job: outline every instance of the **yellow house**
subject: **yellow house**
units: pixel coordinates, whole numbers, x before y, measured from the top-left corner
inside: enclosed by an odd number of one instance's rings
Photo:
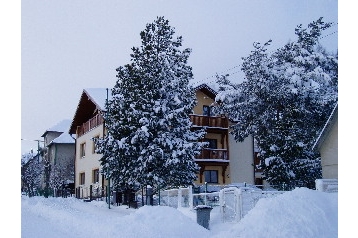
[[[207,133],[204,140],[210,143],[195,160],[199,166],[200,170],[195,182],[198,186],[205,183],[216,185],[244,182],[253,184],[255,179],[253,163],[254,163],[254,157],[253,138],[249,137],[243,143],[237,143],[229,133],[230,120],[224,115],[212,115],[211,106],[214,102],[216,94],[215,90],[206,84],[202,84],[194,88],[196,93],[197,103],[189,117],[193,123],[192,130],[199,129],[205,127]],[[101,114],[105,109],[106,98],[111,99],[110,90],[103,88],[93,88],[91,89],[84,89],[79,102],[69,130],[69,134],[76,134],[75,184],[76,192],[76,196],[81,198],[90,196],[90,194],[105,192],[100,188],[105,188],[107,182],[100,174],[100,161],[101,155],[94,152],[95,148],[92,138],[97,137],[102,137],[105,133],[105,128]]]

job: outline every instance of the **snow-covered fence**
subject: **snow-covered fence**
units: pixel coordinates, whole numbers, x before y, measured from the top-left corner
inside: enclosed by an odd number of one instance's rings
[[[161,190],[158,197],[158,205],[164,206],[168,206],[176,208],[181,207],[189,207],[190,199],[192,193],[191,188],[192,187],[188,187],[186,188],[182,188],[165,190]]]
[[[212,192],[210,193],[202,193],[192,194],[193,200],[192,204],[191,202],[189,208],[192,209],[197,206],[202,205],[214,207],[215,206],[219,206],[219,192]]]
[[[284,191],[263,191],[258,189],[254,189],[247,187],[235,188],[237,187],[232,187],[228,188],[220,189],[219,201],[220,199],[220,211],[223,222],[237,222],[242,218],[255,206],[259,199],[267,197],[277,196],[278,195],[284,193]]]
[[[203,193],[193,193],[192,185],[188,187],[182,188],[165,190],[161,190],[159,194],[159,201],[158,205],[164,206],[168,206],[176,208],[181,207],[188,207],[192,209],[196,206],[200,205],[217,206],[219,205],[219,192]]]
[[[232,187],[222,188],[218,191],[214,192],[194,193],[192,187],[165,190],[161,190],[158,197],[159,199],[158,205],[164,206],[168,206],[176,208],[181,207],[187,207],[192,210],[197,206],[204,205],[213,207],[216,206],[220,206],[220,210],[223,222],[237,222],[242,218],[255,206],[259,199],[266,197],[272,197],[285,192],[283,191],[265,191],[252,187]]]
[[[90,187],[80,186],[75,189],[75,192],[76,198],[81,199],[86,199],[95,200],[102,199],[107,196],[107,186],[103,187],[96,184],[97,185],[90,185]]]
[[[241,217],[241,209],[239,206],[243,204],[239,201],[240,199],[239,189],[235,188],[236,187],[233,187],[229,188],[225,188],[221,190],[220,191],[219,195],[220,207],[220,212],[222,219],[223,222],[234,221],[239,221]]]
[[[316,190],[324,192],[338,192],[338,179],[316,179],[315,182],[316,186]]]

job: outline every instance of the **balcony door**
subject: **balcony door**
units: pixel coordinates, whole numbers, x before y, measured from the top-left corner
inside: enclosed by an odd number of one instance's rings
[[[213,149],[217,149],[217,140],[215,139],[211,139],[205,138],[204,141],[209,143],[207,147],[208,148]]]
[[[203,115],[206,116],[211,116],[211,107],[207,105],[203,105]]]

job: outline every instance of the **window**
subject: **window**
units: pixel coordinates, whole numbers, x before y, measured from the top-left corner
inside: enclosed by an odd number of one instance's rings
[[[99,181],[99,169],[95,169],[94,171],[93,169],[92,182],[94,183],[98,183]]]
[[[210,116],[210,107],[206,105],[203,105],[203,115],[208,116]]]
[[[85,183],[85,173],[83,172],[82,174],[81,172],[79,176],[81,177],[79,179],[80,185],[84,185]]]
[[[95,140],[99,139],[99,136],[95,136],[94,138],[93,136],[92,150],[92,154],[93,154],[97,153],[95,152],[96,148]]]
[[[216,170],[207,170],[205,171],[204,172],[205,182],[210,183],[218,183],[218,171]]]
[[[206,147],[212,149],[217,149],[217,140],[215,139],[210,139],[206,138],[205,137],[204,142],[209,142],[208,146]]]
[[[203,115],[206,116],[213,116],[213,110],[212,112],[213,106],[203,105]]]
[[[81,157],[85,157],[85,153],[86,143],[82,143],[81,145],[80,143],[80,155]]]

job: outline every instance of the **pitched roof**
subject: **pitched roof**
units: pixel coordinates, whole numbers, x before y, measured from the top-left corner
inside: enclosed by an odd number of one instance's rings
[[[334,124],[338,119],[338,101],[337,103],[332,111],[330,116],[326,122],[326,123],[312,148],[312,150],[317,151],[319,150],[324,141],[328,135],[328,133],[331,129]]]
[[[85,122],[89,119],[93,117],[93,116],[97,111],[101,111],[101,112],[105,111],[105,105],[108,94],[108,100],[112,99],[111,98],[111,90],[107,88],[87,88],[83,90],[76,111],[71,124],[69,128],[69,134],[76,134],[76,128],[80,125]]]
[[[71,120],[69,119],[65,119],[61,121],[55,125],[46,130],[41,137],[43,137],[49,132],[65,132],[65,131],[67,132],[71,123]]]
[[[69,134],[66,132],[63,133],[58,137],[51,141],[48,146],[49,146],[53,144],[73,144],[75,143],[75,139]]]
[[[215,99],[215,98],[217,94],[217,92],[211,87],[207,84],[205,83],[204,83],[194,86],[193,87],[195,91],[200,90],[202,91],[210,97],[214,99]]]
[[[76,134],[76,130],[77,126],[81,125],[89,119],[93,117],[93,116],[97,111],[101,111],[101,112],[105,111],[105,105],[108,94],[108,100],[112,99],[111,90],[107,88],[87,88],[83,90],[76,111],[71,124],[68,130],[69,134]],[[211,87],[208,84],[204,83],[194,86],[193,85],[194,90],[201,90],[211,98],[215,98],[217,92]]]

